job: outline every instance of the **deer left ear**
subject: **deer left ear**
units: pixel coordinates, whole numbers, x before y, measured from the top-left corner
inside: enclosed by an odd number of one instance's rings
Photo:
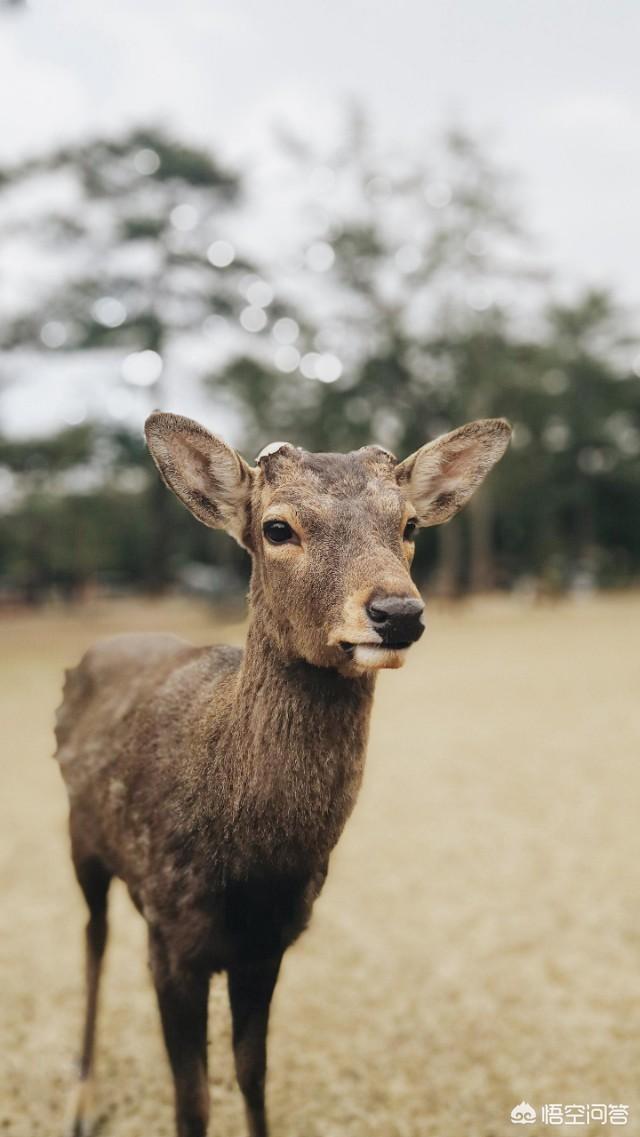
[[[511,436],[511,427],[505,419],[487,419],[472,422],[434,440],[411,455],[396,467],[396,478],[414,507],[421,527],[445,523],[463,507],[494,465],[504,454]]]
[[[193,420],[169,413],[153,412],[145,422],[145,432],[150,452],[164,481],[196,518],[209,527],[225,529],[242,545],[253,475],[252,469],[234,449]]]

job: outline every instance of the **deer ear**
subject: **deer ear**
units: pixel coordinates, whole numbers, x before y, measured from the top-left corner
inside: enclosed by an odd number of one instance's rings
[[[414,507],[421,526],[429,526],[448,521],[469,499],[493,466],[504,454],[511,436],[511,427],[505,419],[487,419],[475,421],[439,437],[411,455],[396,467],[396,478]]]
[[[145,430],[148,447],[164,482],[199,520],[209,527],[225,529],[242,544],[253,475],[252,469],[236,451],[192,419],[168,413],[155,412],[146,419]]]

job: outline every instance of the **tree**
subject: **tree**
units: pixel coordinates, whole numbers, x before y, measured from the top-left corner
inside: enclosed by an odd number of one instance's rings
[[[3,172],[4,237],[22,248],[34,279],[24,303],[3,321],[0,349],[37,348],[46,353],[110,351],[109,381],[145,393],[148,410],[163,403],[163,384],[166,374],[183,366],[189,351],[208,343],[207,356],[228,352],[232,335],[225,321],[247,306],[238,285],[252,272],[252,265],[228,240],[229,213],[241,194],[239,180],[205,151],[179,143],[160,130],[138,129],[119,139],[103,139],[60,149]],[[168,580],[167,497],[155,479],[151,489],[154,521],[146,557],[148,584],[159,588]],[[32,201],[25,216],[20,203],[25,199]]]
[[[506,394],[513,377],[512,346],[521,334],[520,325],[537,298],[544,275],[519,226],[507,179],[469,136],[458,129],[445,133],[428,164],[377,154],[363,119],[355,114],[341,143],[324,159],[300,139],[286,139],[296,178],[315,186],[315,201],[305,206],[310,221],[303,258],[296,249],[284,273],[283,295],[299,299],[297,324],[274,325],[275,344],[260,360],[236,360],[224,374],[210,378],[213,391],[225,389],[245,425],[250,446],[263,445],[266,429],[316,449],[357,447],[375,439],[399,453],[411,452],[428,438],[468,418],[504,413]],[[471,585],[479,590],[494,584],[491,489],[485,486],[471,514]],[[460,587],[460,544],[463,522],[457,520],[439,531],[441,591],[454,592]],[[519,305],[511,301],[517,283]]]
[[[627,362],[637,340],[629,335],[626,318],[610,293],[591,289],[571,303],[548,304],[545,315],[546,324],[539,347],[539,380],[524,394],[518,413],[524,420],[521,430],[524,443],[516,459],[525,467],[527,483],[545,507],[538,506],[538,549],[532,552],[542,573],[548,573],[554,564],[565,582],[577,573],[588,572],[592,579],[609,579],[629,571],[631,550],[638,550],[636,509],[632,503],[640,488],[640,379]]]
[[[233,235],[243,203],[238,180],[204,152],[185,147],[157,131],[135,131],[124,138],[71,147],[1,173],[0,223],[10,263],[27,266],[30,287],[6,289],[1,345],[18,353],[2,359],[5,381],[14,382],[21,350],[38,348],[37,367],[47,355],[105,360],[105,381],[118,393],[138,393],[137,415],[164,401],[177,376],[204,375],[213,408],[224,413],[248,457],[274,438],[287,438],[313,449],[350,449],[377,440],[400,455],[469,418],[505,414],[516,426],[512,450],[467,511],[418,545],[417,569],[446,594],[507,584],[532,574],[555,589],[589,573],[606,583],[631,579],[640,567],[640,537],[636,518],[640,471],[640,360],[618,303],[608,294],[591,292],[563,304],[550,302],[537,255],[519,225],[510,182],[475,140],[451,130],[430,151],[428,161],[380,152],[357,114],[329,155],[296,138],[284,137],[277,192],[262,199],[299,201],[276,219],[263,218],[262,230],[273,234],[268,271],[256,271],[254,257],[236,248]],[[205,560],[208,535],[179,510],[168,519],[173,500],[151,481],[141,438],[128,429],[114,430],[117,419],[76,434],[64,432],[43,459],[39,442],[32,446],[53,478],[41,477],[17,444],[5,444],[0,475],[17,489],[12,514],[0,528],[0,554],[5,573],[35,594],[51,580],[72,591],[106,568],[128,581],[158,587],[176,572],[178,550],[173,536],[189,556]],[[82,437],[92,453],[58,472],[56,446],[68,454]]]

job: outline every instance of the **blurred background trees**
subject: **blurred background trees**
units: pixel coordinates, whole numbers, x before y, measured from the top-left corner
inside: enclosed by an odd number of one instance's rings
[[[209,154],[177,142],[158,130],[137,130],[117,140],[102,140],[59,150],[25,164],[6,177],[11,237],[26,246],[25,254],[49,263],[49,270],[30,302],[12,314],[0,329],[0,344],[5,350],[34,348],[57,353],[103,353],[107,367],[103,382],[113,386],[114,376],[137,389],[148,411],[165,404],[165,374],[174,364],[176,350],[191,345],[194,329],[200,330],[214,313],[219,323],[239,312],[238,279],[250,267],[219,234],[226,211],[239,198],[239,178],[219,166]],[[169,584],[171,545],[176,511],[155,477],[146,489],[145,540],[139,544],[138,573],[152,591]],[[145,456],[130,443],[127,455],[120,449],[116,454],[129,462],[136,453],[140,486],[144,480]],[[11,216],[11,204],[31,197],[34,203]],[[111,509],[111,524],[117,524],[118,509]],[[95,445],[105,437],[98,432],[94,436]],[[85,464],[96,455],[86,453]]]
[[[190,519],[158,484],[142,445],[141,422],[153,405],[182,410],[186,404],[252,456],[269,439],[283,437],[312,449],[351,449],[376,440],[403,456],[433,436],[471,418],[505,414],[515,423],[514,448],[467,512],[418,542],[418,573],[443,595],[516,587],[554,592],[565,588],[623,584],[637,579],[640,557],[636,504],[640,487],[640,383],[637,351],[614,297],[596,291],[558,303],[549,272],[519,221],[511,182],[473,138],[450,129],[426,156],[379,154],[362,116],[352,112],[332,152],[320,154],[303,139],[282,135],[277,177],[287,211],[275,225],[271,253],[255,255],[256,205],[234,171],[154,129],[54,152],[1,173],[0,224],[15,263],[32,265],[29,280],[6,304],[0,320],[1,382],[5,389],[25,381],[25,366],[45,372],[51,356],[95,369],[100,396],[62,423],[55,406],[59,380],[51,373],[49,424],[37,439],[10,436],[0,440],[0,576],[6,597],[36,601],[56,592],[73,598],[94,587],[159,589],[175,582],[224,592],[237,578],[238,554]]]

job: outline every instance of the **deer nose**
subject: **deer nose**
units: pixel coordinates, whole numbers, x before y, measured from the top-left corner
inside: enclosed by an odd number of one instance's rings
[[[417,641],[424,632],[424,624],[421,617],[424,610],[424,603],[418,598],[402,596],[375,596],[369,600],[366,606],[367,615],[384,643],[407,644]]]

